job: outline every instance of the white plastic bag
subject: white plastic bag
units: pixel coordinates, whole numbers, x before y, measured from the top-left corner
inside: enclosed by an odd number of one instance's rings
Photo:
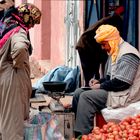
[[[139,102],[133,103],[127,106],[127,107],[112,109],[104,108],[106,109],[101,110],[101,112],[106,122],[108,122],[112,120],[116,121],[117,122],[118,122],[124,119],[125,117],[130,116],[134,116],[140,113],[140,100]]]

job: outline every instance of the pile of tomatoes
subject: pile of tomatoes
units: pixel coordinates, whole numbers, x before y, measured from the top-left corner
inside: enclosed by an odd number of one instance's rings
[[[102,128],[96,127],[94,127],[91,133],[87,135],[83,135],[82,138],[82,140],[140,140],[140,114],[134,117],[131,117],[129,116],[124,119],[119,123],[111,122],[106,123],[108,124],[103,125],[103,127]]]

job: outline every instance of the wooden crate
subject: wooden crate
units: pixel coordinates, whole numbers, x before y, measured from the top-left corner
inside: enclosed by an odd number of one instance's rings
[[[74,113],[70,112],[66,113],[62,112],[58,112],[56,113],[55,111],[56,116],[57,115],[59,122],[59,126],[60,130],[63,135],[65,139],[66,140],[70,140],[74,137],[73,128],[74,130],[75,117]]]

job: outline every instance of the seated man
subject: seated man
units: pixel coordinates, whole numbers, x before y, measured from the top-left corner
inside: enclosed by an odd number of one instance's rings
[[[120,34],[116,27],[106,24],[107,25],[102,25],[96,30],[96,34],[94,38],[96,39],[97,43],[100,43],[102,48],[106,51],[109,56],[106,75],[104,79],[97,80],[95,79],[91,79],[89,83],[89,85],[91,89],[87,90],[80,88],[76,90],[73,97],[72,106],[73,109],[76,114],[76,122],[74,131],[76,136],[83,134],[89,134],[93,128],[93,119],[95,115],[96,112],[106,107],[115,108],[127,106],[129,104],[137,101],[140,100],[140,83],[139,85],[140,79],[140,64],[139,66],[140,60],[140,55],[138,51],[132,46],[127,42],[124,41],[120,35]]]
[[[94,77],[97,79],[99,79],[102,75],[102,73],[99,73],[100,65],[103,72],[104,72],[104,68],[106,61],[108,57],[107,53],[103,50],[101,48],[100,43],[99,45],[93,37],[94,35],[95,37],[95,32],[100,25],[105,24],[109,24],[115,26],[119,31],[121,36],[122,34],[123,36],[123,20],[122,15],[123,17],[124,8],[121,6],[116,9],[113,14],[106,17],[104,17],[96,22],[96,23],[92,25],[87,29],[86,29],[80,37],[75,47],[78,52],[80,59],[83,75],[84,81],[83,85],[88,86],[89,86],[89,82],[92,77]],[[92,59],[92,64],[91,62]]]

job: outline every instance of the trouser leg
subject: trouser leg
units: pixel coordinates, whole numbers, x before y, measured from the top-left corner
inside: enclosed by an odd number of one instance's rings
[[[97,89],[99,90],[92,90],[84,91],[80,96],[78,104],[77,111],[75,127],[74,131],[81,132],[82,134],[86,134],[90,133],[93,128],[93,121],[95,113],[100,110],[106,107],[107,93],[105,90]]]
[[[79,89],[76,89],[73,96],[72,105],[72,110],[76,115],[77,109],[79,98],[81,93],[85,91],[81,88],[77,88]]]

